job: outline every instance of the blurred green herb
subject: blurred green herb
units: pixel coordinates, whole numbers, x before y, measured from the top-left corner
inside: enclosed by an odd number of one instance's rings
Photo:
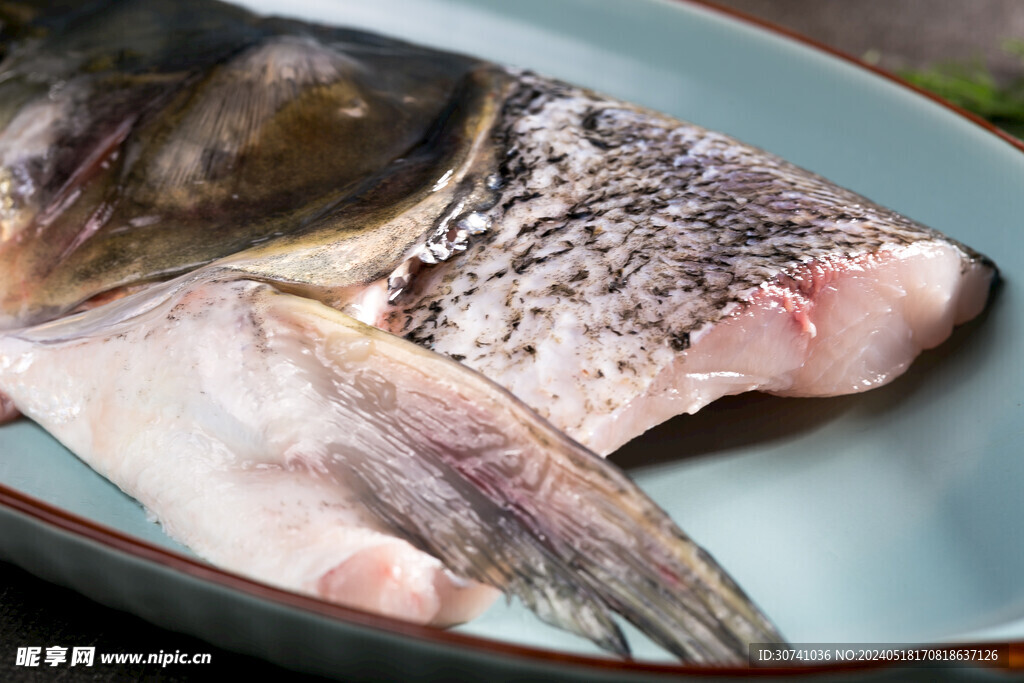
[[[920,70],[908,70],[900,74],[910,82],[938,95],[969,111],[974,112],[1015,136],[1024,138],[1024,77],[1007,84],[1000,84],[980,59],[964,63],[947,63]],[[1008,53],[1020,57],[1024,67],[1024,41],[1012,40],[1004,43],[1002,47]]]

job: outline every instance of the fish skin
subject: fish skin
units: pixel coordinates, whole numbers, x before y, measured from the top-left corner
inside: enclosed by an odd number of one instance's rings
[[[11,38],[0,74],[0,151],[0,329],[34,324],[65,314],[92,298],[108,298],[249,249],[264,262],[271,259],[278,282],[318,282],[322,298],[341,288],[385,276],[449,216],[454,202],[470,208],[494,201],[485,181],[496,162],[480,142],[490,140],[491,113],[503,94],[504,72],[481,61],[360,32],[257,16],[220,3],[200,1],[118,0],[76,9],[61,19],[43,15]],[[289,267],[298,248],[306,249],[300,270]]]
[[[462,365],[359,322],[324,304],[209,268],[75,316],[0,335],[0,387],[18,406],[97,470],[153,511],[168,532],[213,560],[251,574],[250,555],[268,579],[302,591],[320,583],[306,575],[296,584],[290,566],[315,563],[322,574],[352,551],[340,547],[325,566],[322,529],[336,527],[394,534],[442,561],[455,574],[516,595],[543,620],[579,634],[622,656],[629,647],[610,615],[617,612],[672,653],[689,662],[745,662],[749,643],[779,641],[782,637],[716,563],[617,468],[560,433],[500,387]],[[278,508],[272,499],[255,505],[236,526],[219,499],[242,502],[241,480],[290,471],[314,496],[305,514],[311,518],[288,534],[254,535],[263,507]],[[343,520],[334,518],[337,505],[352,509]],[[357,550],[382,541],[358,537]],[[327,500],[329,522],[320,521],[324,508],[315,501]],[[220,390],[226,380],[236,385],[233,391]],[[273,553],[283,543],[292,551]]]
[[[993,262],[966,246],[766,152],[719,134],[586,90],[525,72],[516,72],[517,89],[507,102],[499,129],[506,152],[501,168],[504,183],[501,201],[483,215],[491,230],[473,239],[460,258],[421,271],[397,302],[359,314],[364,320],[463,362],[505,387],[573,437],[605,454],[669,415],[612,436],[608,427],[676,361],[683,372],[690,348],[719,324],[740,316],[752,299],[777,290],[775,305],[810,304],[841,270],[855,267],[870,272],[881,263],[910,256],[933,260],[948,250],[951,272],[963,271],[964,291],[955,323],[977,315],[997,274]],[[865,389],[900,373],[896,366],[881,379],[857,375],[834,394]],[[683,408],[691,413],[725,391],[695,399]],[[808,318],[795,311],[811,337],[815,331]],[[760,383],[766,389],[786,390],[768,378]],[[931,346],[949,334],[940,334],[918,346]]]

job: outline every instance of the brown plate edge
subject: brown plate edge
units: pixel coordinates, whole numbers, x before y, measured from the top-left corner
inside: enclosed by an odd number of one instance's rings
[[[687,664],[666,664],[612,659],[539,649],[415,624],[342,606],[312,597],[276,588],[212,566],[96,523],[0,484],[0,505],[34,520],[104,547],[110,551],[129,555],[248,596],[344,622],[349,625],[394,634],[454,649],[470,647],[480,652],[496,656],[526,660],[536,665],[677,677],[684,675],[717,676],[786,676],[861,671],[885,668],[891,665],[878,662],[815,664],[792,667],[706,666]],[[874,74],[929,99],[1000,138],[1024,153],[1024,141],[1016,138],[977,115],[874,65],[787,28],[734,9],[714,4],[711,0],[673,0],[711,11],[817,50]],[[1024,640],[1005,643],[944,643],[935,645],[936,649],[949,650],[968,645],[973,648],[1008,647],[1006,658],[996,663],[999,668],[1024,669]]]

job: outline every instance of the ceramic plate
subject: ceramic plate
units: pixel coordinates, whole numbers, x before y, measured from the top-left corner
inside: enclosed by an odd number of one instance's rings
[[[793,642],[902,642],[1024,638],[1024,500],[1024,459],[1018,444],[1024,430],[1024,370],[1020,350],[1024,335],[1019,276],[1024,270],[1020,231],[1024,209],[1024,153],[957,113],[889,79],[814,48],[699,5],[660,0],[427,0],[413,1],[250,0],[256,10],[371,29],[414,41],[523,66],[687,119],[767,149],[973,246],[997,260],[1005,280],[990,310],[888,387],[857,396],[820,400],[778,399],[759,395],[724,400],[696,416],[678,418],[646,435],[614,456],[662,506],[721,562]],[[544,626],[518,606],[499,605],[475,622],[445,634],[375,618],[250,583],[208,568],[165,537],[140,508],[33,425],[23,422],[0,428],[0,556],[146,618],[297,668],[353,679],[380,665],[398,677],[431,666],[491,675],[521,671],[588,679],[679,672],[656,647],[630,632],[638,660],[659,663],[617,669],[585,641]]]

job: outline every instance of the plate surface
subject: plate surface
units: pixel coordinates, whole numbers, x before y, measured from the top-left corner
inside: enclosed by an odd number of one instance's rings
[[[665,0],[384,0],[369,4],[355,0],[249,0],[257,11],[370,29],[409,40],[522,66],[669,113],[762,147],[945,233],[996,259],[1005,280],[989,312],[921,359],[893,385],[858,396],[811,401],[757,396],[730,399],[656,429],[614,456],[674,518],[721,562],[793,642],[914,642],[977,638],[1024,639],[1024,497],[1018,492],[1024,469],[1019,441],[1024,431],[1024,368],[1020,352],[1024,319],[1018,279],[1023,271],[1024,157],[1021,150],[915,92],[843,60],[699,6]],[[584,660],[549,658],[457,637],[440,645],[414,629],[347,624],[345,610],[319,608],[309,599],[284,607],[276,591],[225,587],[194,564],[167,570],[162,553],[141,562],[105,545],[102,533],[57,532],[9,506],[1,513],[0,556],[162,623],[191,630],[219,643],[334,676],[358,664],[351,651],[403,653],[409,658],[440,656],[467,666],[528,666],[569,676],[590,667]],[[82,464],[36,426],[23,422],[0,428],[0,484],[136,540],[188,556],[189,552],[165,537],[139,506]],[[587,642],[545,626],[520,607],[500,604],[459,633],[563,653],[598,654]],[[242,622],[278,613],[276,621],[232,638],[203,627],[198,604],[212,596]],[[313,661],[268,644],[284,641],[284,624],[317,634],[330,661]],[[76,547],[89,572],[48,567],[44,545]],[[107,584],[122,571],[152,588],[118,593]],[[670,661],[654,646],[630,632],[639,659]],[[154,591],[175,596],[162,610],[142,604]]]

